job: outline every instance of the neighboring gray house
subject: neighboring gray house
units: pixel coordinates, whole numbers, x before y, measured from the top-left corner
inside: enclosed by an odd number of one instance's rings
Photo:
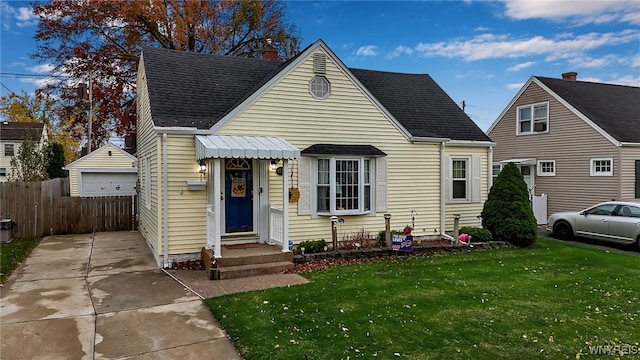
[[[493,155],[494,177],[505,163],[514,162],[520,166],[532,196],[546,194],[548,214],[558,211],[581,209],[598,202],[612,200],[640,200],[640,87],[576,81],[577,72],[562,74],[563,79],[534,76],[530,78],[488,130],[488,135],[497,143]],[[538,218],[539,223],[546,223],[541,220],[546,214]]]

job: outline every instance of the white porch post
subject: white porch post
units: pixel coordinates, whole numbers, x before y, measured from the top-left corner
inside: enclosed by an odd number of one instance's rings
[[[282,247],[282,251],[285,252],[289,251],[288,242],[288,220],[289,208],[288,179],[288,160],[283,158],[283,167],[282,172],[283,184],[283,188],[282,192],[283,196],[283,214]]]
[[[221,195],[221,176],[220,178],[221,170],[221,159],[216,157],[213,161],[213,210],[215,214],[214,248],[214,257],[217,258],[221,257]]]

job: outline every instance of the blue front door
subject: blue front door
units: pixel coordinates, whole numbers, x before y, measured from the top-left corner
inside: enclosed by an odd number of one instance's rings
[[[226,233],[253,232],[253,176],[251,164],[251,160],[243,159],[225,159],[225,170],[224,174],[225,184],[225,227]]]

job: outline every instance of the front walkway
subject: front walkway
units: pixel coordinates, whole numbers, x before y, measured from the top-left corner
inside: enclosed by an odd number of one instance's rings
[[[24,264],[9,280],[2,289],[0,309],[0,324],[1,330],[0,359],[198,359],[205,358],[222,359],[241,359],[231,342],[216,324],[215,320],[201,299],[159,270],[144,240],[138,232],[127,231],[77,235],[51,236],[43,239]]]

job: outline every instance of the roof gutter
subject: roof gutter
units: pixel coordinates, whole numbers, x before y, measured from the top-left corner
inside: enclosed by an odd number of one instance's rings
[[[180,135],[210,135],[214,133],[209,129],[199,129],[191,127],[157,127],[157,126],[153,128],[157,133],[161,134]]]
[[[450,140],[448,143],[449,146],[455,146],[478,147],[492,147],[497,145],[497,143],[496,142],[486,141],[481,141],[459,140]]]
[[[410,138],[411,143],[443,143],[451,141],[451,139],[449,138],[428,137],[415,137],[415,136]]]
[[[624,142],[620,142],[620,146],[623,147],[640,147],[640,143]]]

